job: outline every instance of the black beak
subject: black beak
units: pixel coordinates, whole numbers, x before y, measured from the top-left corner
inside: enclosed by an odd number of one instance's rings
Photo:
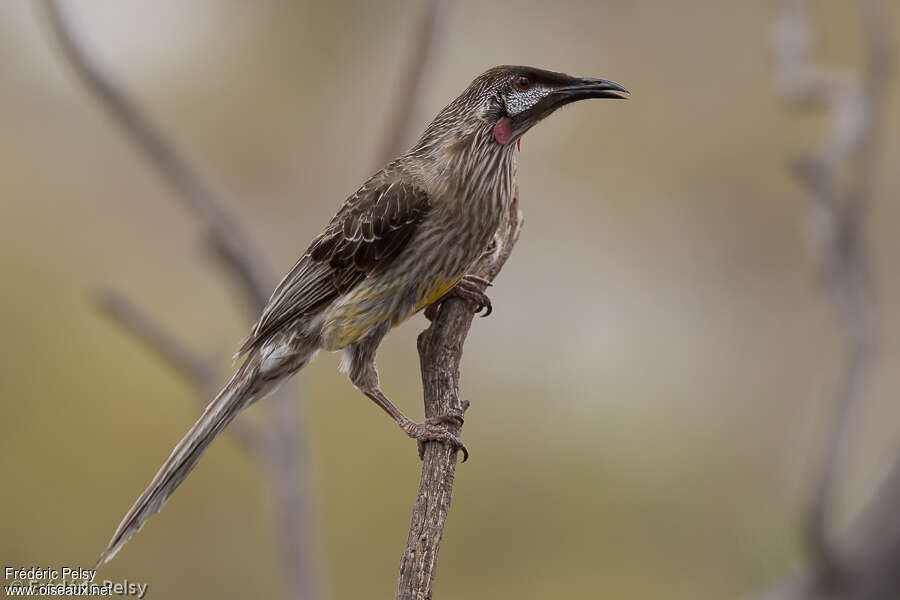
[[[625,99],[631,94],[626,88],[619,84],[609,80],[590,78],[584,78],[571,85],[556,89],[550,94],[557,96],[562,104],[584,99],[597,98]]]
[[[619,84],[608,80],[592,78],[577,78],[559,74],[565,80],[559,81],[560,87],[555,88],[529,109],[511,118],[514,138],[519,137],[536,124],[559,108],[567,104],[586,99],[599,98],[625,99],[631,94],[626,88]]]

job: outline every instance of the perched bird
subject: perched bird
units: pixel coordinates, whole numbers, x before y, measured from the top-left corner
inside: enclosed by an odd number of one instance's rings
[[[435,305],[449,293],[468,299],[476,311],[490,311],[491,305],[482,288],[487,282],[467,272],[486,250],[511,202],[515,184],[515,146],[525,132],[563,105],[588,98],[622,98],[629,92],[617,83],[601,79],[581,78],[529,67],[498,66],[483,73],[437,115],[415,146],[369,178],[344,204],[276,288],[262,314],[238,352],[246,360],[180,442],[123,519],[96,566],[109,561],[148,518],[157,513],[195,465],[205,449],[240,411],[262,398],[311,361],[319,350],[344,350],[342,366],[355,386],[390,415],[407,435],[421,443],[434,440],[448,443],[468,456],[464,444],[446,428],[447,416],[414,423],[381,392],[375,361],[376,351],[388,331],[421,309]]]

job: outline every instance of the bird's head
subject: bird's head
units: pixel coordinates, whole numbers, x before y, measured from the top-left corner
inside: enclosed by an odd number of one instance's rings
[[[617,83],[603,79],[574,77],[566,74],[523,66],[499,66],[488,70],[477,77],[460,96],[448,105],[438,116],[430,129],[435,127],[446,130],[463,127],[469,133],[484,133],[490,135],[477,137],[491,140],[499,146],[507,146],[519,140],[524,133],[562,106],[581,100],[593,98],[625,99],[629,94],[628,90]]]

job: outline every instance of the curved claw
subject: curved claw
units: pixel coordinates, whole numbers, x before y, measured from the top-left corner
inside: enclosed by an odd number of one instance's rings
[[[424,460],[425,441],[445,441],[450,444],[452,449],[456,451],[463,451],[463,458],[461,462],[466,462],[469,457],[469,453],[465,444],[456,436],[450,434],[451,438],[447,440],[417,440],[418,450],[420,460]]]
[[[448,443],[454,451],[463,451],[463,463],[468,460],[469,452],[459,436],[453,433],[447,428],[446,422],[454,422],[461,427],[463,420],[463,415],[455,410],[447,414],[429,418],[422,423],[410,422],[403,428],[409,436],[417,440],[420,459],[424,459],[424,444],[428,441],[436,441]]]
[[[480,284],[470,280],[463,279],[453,290],[454,294],[468,301],[474,305],[476,314],[486,310],[484,316],[489,315],[492,311],[492,304],[489,297],[482,290]]]
[[[456,450],[461,450],[463,453],[463,458],[461,462],[465,463],[468,459],[469,458],[469,454],[465,444],[463,444]]]
[[[488,287],[493,285],[490,281],[481,277],[474,275],[466,275],[441,299],[425,308],[424,315],[429,321],[433,321],[437,315],[440,305],[444,298],[451,296],[455,296],[470,302],[474,307],[474,313],[484,317],[489,316],[493,310],[491,300],[483,291],[483,287]]]

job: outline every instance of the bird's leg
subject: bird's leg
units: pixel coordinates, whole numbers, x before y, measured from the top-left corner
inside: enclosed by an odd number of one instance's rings
[[[448,429],[447,424],[454,421],[460,427],[463,421],[462,413],[457,411],[429,418],[421,423],[411,420],[396,407],[380,389],[377,370],[375,364],[375,355],[377,348],[388,328],[379,327],[358,343],[348,346],[345,350],[349,364],[349,376],[354,385],[386,412],[409,437],[417,440],[420,459],[424,457],[424,443],[430,441],[437,441],[449,444],[453,450],[463,452],[463,463],[468,459],[468,451],[462,440]]]
[[[486,317],[492,313],[492,304],[490,299],[483,290],[487,287],[492,286],[492,283],[488,280],[478,276],[469,274],[465,276],[450,290],[436,302],[426,307],[424,314],[429,321],[433,321],[437,314],[441,303],[448,297],[453,296],[461,298],[467,301],[474,306],[474,312],[477,314],[483,310],[485,311],[481,316]]]
[[[446,442],[454,450],[463,452],[463,463],[468,459],[468,451],[465,445],[459,437],[448,429],[447,424],[451,422],[461,425],[464,417],[460,411],[455,411],[442,415],[429,418],[421,423],[413,421],[404,415],[386,396],[377,386],[369,389],[359,387],[361,391],[391,416],[400,427],[410,438],[417,440],[420,459],[424,459],[424,443],[430,441]]]

